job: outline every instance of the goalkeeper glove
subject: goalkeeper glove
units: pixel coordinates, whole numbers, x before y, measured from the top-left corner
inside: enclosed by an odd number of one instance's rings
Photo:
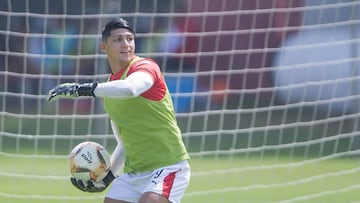
[[[97,192],[101,192],[105,190],[115,178],[115,177],[111,171],[109,171],[102,181],[98,182],[91,180],[86,181],[72,177],[70,178],[71,182],[76,188],[85,192],[89,192],[92,193]]]
[[[95,83],[86,83],[82,84],[76,83],[67,83],[61,84],[57,86],[50,90],[47,99],[49,101],[60,98],[73,98],[81,96],[91,96],[95,97],[94,91],[97,86],[98,82],[93,82]]]

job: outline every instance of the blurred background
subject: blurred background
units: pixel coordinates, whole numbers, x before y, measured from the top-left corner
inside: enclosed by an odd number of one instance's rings
[[[255,158],[263,161],[265,157],[288,158],[297,163],[311,160],[317,163],[338,158],[349,158],[357,163],[360,150],[359,101],[360,82],[360,1],[356,0],[198,0],[194,1],[188,0],[63,0],[59,1],[41,0],[0,0],[0,155],[7,157],[21,157],[29,155],[33,158],[64,158],[77,143],[84,140],[93,140],[105,145],[111,151],[115,145],[108,119],[102,108],[102,101],[89,98],[74,100],[63,100],[52,103],[46,102],[45,95],[54,85],[65,82],[77,82],[106,81],[110,72],[106,59],[99,48],[102,28],[113,17],[123,17],[131,23],[136,31],[136,52],[139,56],[152,58],[158,62],[163,72],[173,99],[177,118],[183,133],[183,138],[192,157],[219,161],[219,157],[229,160],[231,170],[242,171],[242,166],[231,165],[242,162],[238,158]],[[352,188],[359,188],[359,184],[350,179],[345,181]],[[205,176],[207,169],[200,166],[200,176]],[[280,166],[278,162],[268,164],[274,168]],[[355,174],[359,172],[359,164],[354,165]],[[196,196],[198,187],[189,193]],[[208,188],[204,194],[210,194],[213,188]],[[254,172],[262,165],[255,164]],[[7,177],[15,176],[10,171]],[[222,176],[230,171],[222,171]]]
[[[168,77],[170,89],[174,92],[195,92],[249,89],[262,88],[258,91],[247,91],[223,94],[219,93],[209,98],[200,96],[193,101],[183,98],[176,105],[178,111],[202,111],[207,107],[218,108],[227,105],[238,106],[238,101],[258,97],[272,99],[259,99],[251,104],[270,103],[276,100],[284,103],[315,100],[322,100],[358,94],[358,84],[354,81],[343,81],[335,87],[329,81],[357,75],[359,50],[359,8],[358,1],[342,0],[306,1],[302,0],[242,1],[230,0],[226,2],[202,0],[198,1],[167,1],[163,0],[143,1],[101,1],[97,0],[81,1],[50,1],[38,0],[26,1],[16,0],[9,2],[3,0],[1,6],[1,51],[2,91],[17,93],[46,94],[48,89],[59,81],[53,75],[62,75],[61,80],[71,80],[74,75],[96,75],[108,73],[106,62],[99,49],[99,35],[105,22],[113,17],[122,16],[132,23],[137,33],[137,53],[157,60]],[[336,111],[358,111],[356,103],[346,104],[340,102],[329,108]],[[12,100],[12,96],[8,96],[1,100],[7,108],[18,106],[19,99]],[[176,85],[177,81],[171,73],[182,73],[180,89]],[[314,86],[303,83],[323,80],[323,84]],[[27,98],[26,103],[36,103],[37,98]],[[92,77],[74,77],[87,80]],[[291,87],[296,84],[305,84],[299,87]],[[4,71],[13,73],[5,76]],[[290,88],[273,88],[286,86]]]

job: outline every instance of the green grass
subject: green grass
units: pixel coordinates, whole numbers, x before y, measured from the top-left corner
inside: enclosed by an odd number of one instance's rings
[[[303,160],[280,158],[247,158],[234,157],[230,158],[193,158],[190,162],[192,169],[191,181],[182,202],[187,203],[199,202],[203,203],[252,202],[276,202],[298,198],[309,197],[300,202],[354,202],[360,200],[360,163],[358,159],[352,158],[335,159],[326,161],[319,161],[312,163],[305,162],[296,166],[291,163],[299,163]],[[49,159],[39,158],[28,158],[0,156],[1,169],[0,174],[0,202],[13,203],[36,203],[85,202],[89,203],[102,202],[105,193],[95,194],[90,194],[79,191],[72,186],[69,180],[68,164],[66,159],[53,158]]]

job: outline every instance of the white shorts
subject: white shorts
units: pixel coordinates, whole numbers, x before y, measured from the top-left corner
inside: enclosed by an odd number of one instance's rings
[[[124,173],[115,179],[109,189],[106,197],[114,199],[121,200],[129,202],[137,202],[142,194],[146,192],[153,192],[161,195],[166,198],[173,203],[180,203],[181,198],[182,198],[190,180],[190,168],[187,160],[185,160],[173,165],[168,166],[157,169],[153,171],[137,173]]]

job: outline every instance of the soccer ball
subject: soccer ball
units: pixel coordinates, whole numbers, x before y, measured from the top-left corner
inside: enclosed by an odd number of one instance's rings
[[[73,177],[86,181],[92,180],[96,182],[99,182],[106,176],[110,169],[110,155],[103,146],[95,142],[83,142],[74,147],[69,155],[69,160],[71,173]]]

